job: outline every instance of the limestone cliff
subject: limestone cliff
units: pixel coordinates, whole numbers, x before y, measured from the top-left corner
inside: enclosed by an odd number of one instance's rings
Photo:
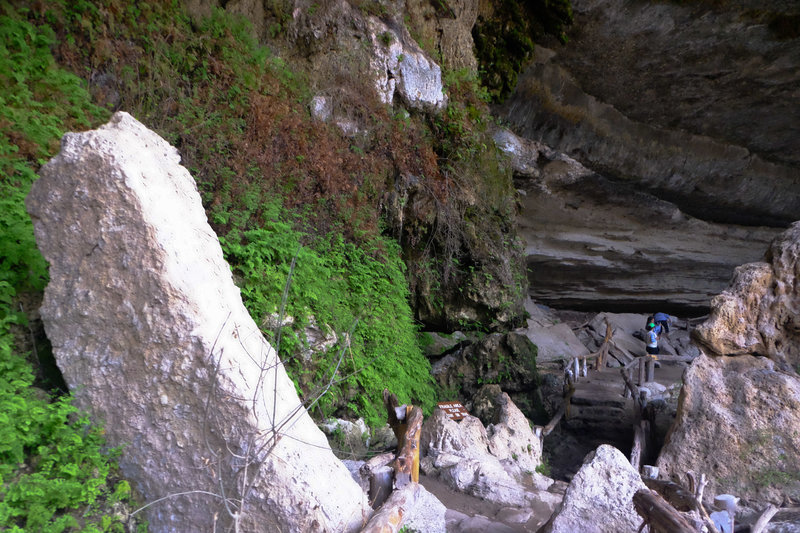
[[[498,110],[518,135],[570,156],[590,171],[579,176],[560,177],[556,158],[541,151],[542,177],[519,177],[518,185],[528,193],[520,216],[526,240],[532,296],[556,305],[601,307],[636,304],[642,307],[706,307],[709,296],[722,290],[736,265],[759,259],[766,243],[800,215],[800,176],[798,172],[800,97],[795,89],[799,81],[800,45],[796,30],[797,10],[784,2],[676,2],[574,0],[574,19],[567,46],[552,41],[537,50],[535,62],[522,74],[515,94]]]
[[[797,429],[800,424],[800,380],[798,373],[800,362],[797,316],[800,294],[798,275],[800,264],[800,223],[796,223],[773,241],[763,261],[739,267],[729,288],[713,298],[710,318],[693,332],[693,337],[705,352],[686,370],[676,419],[658,459],[658,464],[668,476],[678,479],[690,470],[707,473],[711,480],[709,488],[715,493],[728,492],[741,497],[754,507],[800,500],[800,440]]]
[[[517,173],[516,188],[524,193],[517,222],[524,241],[532,296],[559,307],[706,309],[710,296],[722,290],[736,266],[757,259],[766,243],[800,215],[797,145],[800,104],[796,90],[800,60],[800,41],[793,27],[798,15],[789,4],[778,2],[675,3],[574,0],[574,23],[566,29],[567,45],[544,39],[511,98],[495,110],[523,140],[541,144],[529,157],[532,173]],[[398,43],[413,40],[436,54],[444,69],[476,68],[471,32],[479,16],[492,16],[487,2],[470,1],[381,3],[335,2],[316,8],[306,1],[271,2],[269,10],[243,1],[224,3],[227,10],[248,14],[263,39],[278,20],[289,33],[288,47],[319,71],[370,62],[359,57],[367,40],[369,16],[387,25],[380,35],[396,34]],[[497,301],[514,297],[506,291],[460,301],[452,292],[449,311],[435,311],[436,304],[424,298],[434,285],[421,279],[416,291],[421,320],[442,324],[457,316],[468,322],[498,311]],[[425,198],[413,199],[418,176],[401,176],[390,199],[414,207],[389,212],[399,226],[425,228],[416,238],[442,223]],[[582,172],[564,175],[564,156],[584,168]],[[202,14],[214,1],[186,0]],[[508,268],[493,271],[494,277],[509,284]],[[478,253],[473,263],[484,270],[487,257]],[[389,68],[388,84],[397,76]],[[281,19],[279,13],[291,13],[291,19]]]

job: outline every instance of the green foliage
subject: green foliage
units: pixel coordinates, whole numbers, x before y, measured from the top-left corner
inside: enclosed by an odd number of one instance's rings
[[[488,18],[480,17],[472,32],[483,85],[487,88],[493,101],[501,102],[510,94],[516,84],[518,74],[527,61],[531,58],[534,50],[534,40],[542,36],[546,33],[554,35],[564,44],[567,40],[565,26],[572,22],[572,10],[570,0],[501,0],[495,7],[494,13]]]
[[[50,50],[56,43],[55,32],[48,26],[35,26],[8,5],[0,7],[0,129],[0,530],[53,532],[81,529],[85,531],[123,531],[123,525],[117,517],[103,515],[98,506],[109,494],[109,480],[114,468],[114,456],[106,452],[101,430],[88,424],[66,397],[50,400],[35,394],[33,370],[14,346],[13,325],[23,325],[28,318],[15,309],[16,297],[23,291],[41,291],[47,280],[47,266],[35,244],[32,224],[25,210],[24,199],[36,177],[35,169],[56,151],[58,140],[67,128],[87,127],[108,114],[92,104],[84,82],[55,64]],[[117,501],[128,500],[130,490],[116,495]],[[76,2],[74,14],[84,5]]]
[[[542,462],[536,467],[535,471],[538,473],[549,477],[551,473],[551,467],[546,457],[542,457]]]
[[[67,397],[48,401],[34,394],[32,369],[23,358],[13,353],[13,338],[9,328],[13,320],[7,317],[0,321],[0,529],[56,532],[76,528],[81,524],[88,530],[93,525],[103,531],[123,530],[119,518],[104,516],[93,507],[108,496],[118,502],[130,498],[130,488],[118,485],[112,496],[107,483],[113,471],[114,452],[106,453],[101,429],[89,425],[87,418],[80,415]]]
[[[293,319],[292,325],[281,332],[281,354],[303,397],[313,401],[321,386],[332,380],[338,382],[316,405],[322,416],[349,409],[351,415],[363,416],[369,425],[380,425],[386,420],[382,402],[382,390],[387,388],[397,395],[401,402],[413,402],[429,412],[436,400],[429,364],[416,343],[416,332],[407,298],[407,289],[397,245],[385,239],[377,239],[368,250],[347,242],[338,233],[316,238],[297,230],[277,203],[263,205],[263,225],[259,228],[242,232],[231,231],[221,242],[238,280],[245,303],[252,315],[264,326],[265,334],[274,338],[275,332],[269,326],[276,321],[282,303],[281,294],[291,271],[292,276],[284,313]],[[308,348],[304,330],[311,325],[336,333],[341,343],[324,353],[315,354],[315,361],[304,361],[301,353]],[[332,375],[341,352],[346,356],[337,373]]]
[[[9,303],[8,298],[21,290],[42,290],[47,280],[46,265],[35,244],[32,225],[25,210],[24,199],[36,175],[34,170],[44,159],[53,153],[66,126],[89,125],[89,119],[102,116],[102,110],[92,105],[80,79],[55,65],[50,49],[54,42],[54,32],[48,27],[36,27],[6,8],[0,18],[0,86],[4,87],[0,95],[0,284],[6,283],[0,293],[0,300]]]

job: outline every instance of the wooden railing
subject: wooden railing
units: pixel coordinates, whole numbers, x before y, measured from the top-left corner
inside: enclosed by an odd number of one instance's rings
[[[575,390],[575,384],[580,377],[588,377],[590,364],[592,362],[592,370],[598,370],[602,368],[607,359],[613,336],[613,330],[607,318],[606,321],[606,333],[603,342],[597,351],[590,354],[575,356],[570,359],[565,368],[564,379],[564,391],[562,405],[555,414],[547,425],[534,428],[535,434],[542,440],[553,431],[564,416],[569,417],[569,409],[571,398]]]

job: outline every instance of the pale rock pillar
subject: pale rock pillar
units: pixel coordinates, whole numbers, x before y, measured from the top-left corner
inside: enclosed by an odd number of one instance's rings
[[[166,497],[145,510],[152,532],[222,531],[238,517],[240,531],[356,531],[371,514],[366,497],[331,451],[324,436],[305,411],[276,354],[245,309],[215,233],[208,224],[194,180],[180,163],[177,150],[125,112],[120,112],[98,130],[64,136],[60,153],[43,167],[27,201],[39,247],[51,267],[41,313],[57,362],[79,406],[89,412],[95,422],[104,424],[109,443],[122,447],[121,469],[148,503]]]

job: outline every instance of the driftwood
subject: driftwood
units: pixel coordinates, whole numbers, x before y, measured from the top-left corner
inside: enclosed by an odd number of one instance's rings
[[[648,489],[640,489],[633,497],[633,501],[636,512],[643,518],[643,522],[640,532],[644,526],[648,524],[650,533],[697,533],[697,531],[683,515],[674,508],[663,498],[659,494]]]
[[[702,518],[710,533],[720,533],[717,529],[703,505],[703,493],[709,481],[704,473],[701,473],[698,478],[693,471],[688,471],[687,474],[689,481],[689,489],[694,495]]]
[[[543,427],[541,434],[542,438],[550,434],[555,428],[559,422],[566,412],[566,408],[567,402],[565,401],[547,425]],[[565,400],[569,400],[568,396]]]
[[[410,483],[401,489],[395,490],[384,504],[376,512],[368,522],[366,526],[362,529],[361,533],[396,533],[402,528],[405,517],[407,513],[417,502],[423,488],[417,483]]]
[[[677,483],[667,480],[644,478],[643,480],[646,486],[660,495],[673,507],[680,512],[685,512],[698,511],[697,503],[693,494]]]
[[[397,397],[385,389],[383,394],[388,417],[388,422],[398,440],[397,454],[394,461],[395,479],[395,487],[400,488],[411,482],[417,483],[419,479],[419,459],[421,428],[424,416],[420,407],[404,406],[399,406]]]
[[[763,533],[766,529],[768,524],[773,517],[779,512],[779,508],[778,508],[773,505],[769,505],[762,513],[754,525],[751,527],[750,532],[753,533]]]

